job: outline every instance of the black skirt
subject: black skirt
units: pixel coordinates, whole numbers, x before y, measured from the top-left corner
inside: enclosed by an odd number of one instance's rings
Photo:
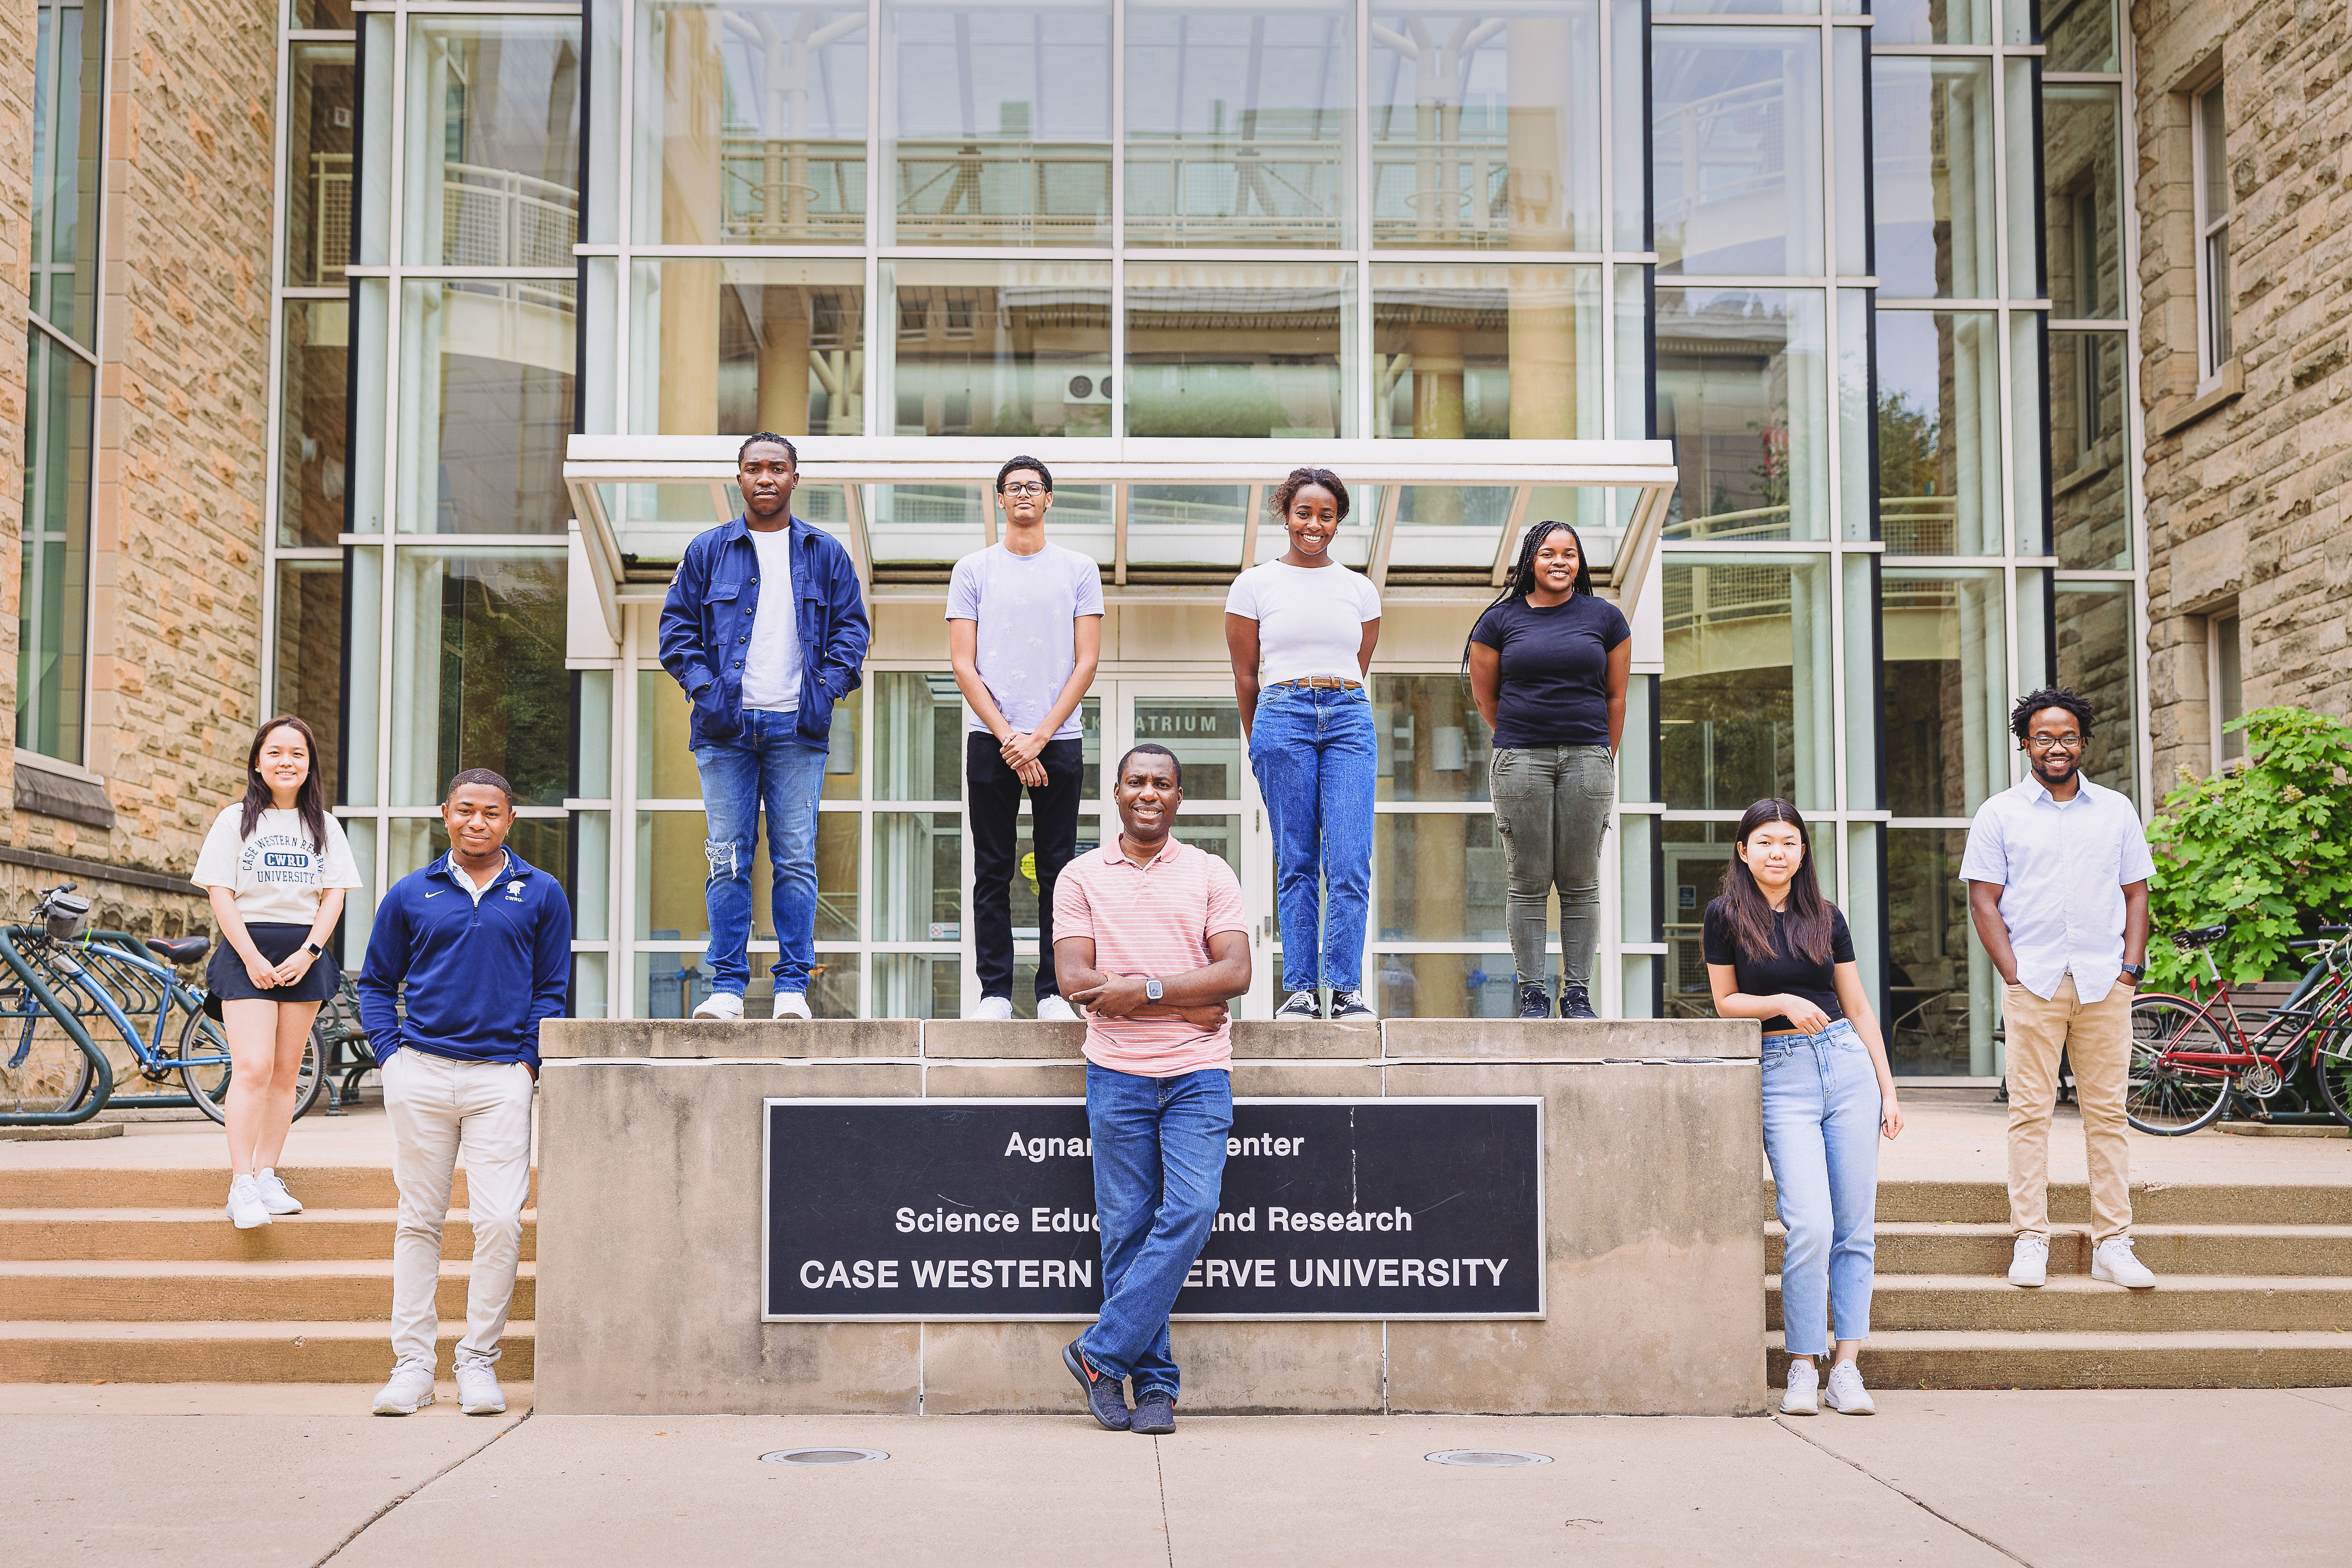
[[[262,989],[253,984],[245,963],[231,943],[223,941],[214,952],[207,966],[205,1013],[217,1022],[221,1017],[220,1005],[223,1001],[255,999],[284,1003],[323,1002],[337,994],[342,974],[332,952],[322,952],[304,975],[293,985]],[[271,922],[248,922],[247,929],[258,951],[274,964],[282,963],[309,941],[310,926]]]

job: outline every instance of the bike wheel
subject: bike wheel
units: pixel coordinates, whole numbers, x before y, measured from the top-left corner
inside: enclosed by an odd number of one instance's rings
[[[196,1105],[212,1121],[226,1125],[225,1105],[230,1079],[227,1043],[224,1028],[199,1010],[190,1013],[178,1045],[177,1060],[186,1064],[178,1068],[182,1083]]]
[[[2352,1055],[2340,1055],[2336,1052],[2352,1052],[2352,1026],[2337,1025],[2317,1052],[2315,1068],[2326,1106],[2339,1121],[2352,1125]]]
[[[2231,1072],[2227,1067],[2179,1059],[2183,1056],[2224,1055],[2232,1048],[2198,1004],[2178,997],[2152,994],[2137,998],[2129,1011],[2132,1035],[2126,1104],[2128,1124],[2140,1131],[2173,1137],[2208,1127],[2224,1112],[2231,1096]]]
[[[24,1019],[15,1046],[0,1049],[0,1114],[57,1114],[78,1110],[92,1092],[96,1074],[88,1055],[47,1015]]]

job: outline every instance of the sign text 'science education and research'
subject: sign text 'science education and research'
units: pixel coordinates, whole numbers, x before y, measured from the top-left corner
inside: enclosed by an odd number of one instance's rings
[[[1103,1298],[1086,1108],[1078,1100],[771,1100],[765,1101],[763,1320],[1092,1319]],[[1236,1100],[1215,1229],[1175,1304],[1178,1318],[1536,1318],[1543,1316],[1542,1100],[1537,1098]]]

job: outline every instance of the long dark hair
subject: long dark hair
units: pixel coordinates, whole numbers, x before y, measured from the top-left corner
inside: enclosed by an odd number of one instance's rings
[[[1486,614],[1516,599],[1522,599],[1535,592],[1535,561],[1543,542],[1555,531],[1567,531],[1577,549],[1578,567],[1572,584],[1571,595],[1594,594],[1588,556],[1575,528],[1563,521],[1547,520],[1531,525],[1524,536],[1506,587],[1472,622],[1471,635],[1465,638],[1461,658],[1462,679],[1467,680],[1470,646],[1477,625]]]
[[[1787,800],[1769,798],[1753,803],[1738,824],[1736,842],[1742,847],[1759,827],[1775,823],[1789,824],[1798,831],[1803,853],[1788,894],[1782,922],[1790,953],[1817,963],[1827,963],[1832,956],[1832,905],[1822,897],[1818,884],[1809,830],[1800,812]],[[1720,896],[1733,937],[1742,953],[1753,961],[1775,956],[1774,913],[1746,864],[1736,853],[1725,868]]]
[[[270,718],[257,730],[248,752],[247,785],[240,820],[240,840],[252,838],[262,813],[274,805],[274,792],[257,769],[264,742],[273,731],[283,727],[295,731],[301,738],[310,755],[310,766],[298,790],[295,807],[316,853],[324,854],[326,829],[319,746],[310,726],[299,716],[289,714]]]

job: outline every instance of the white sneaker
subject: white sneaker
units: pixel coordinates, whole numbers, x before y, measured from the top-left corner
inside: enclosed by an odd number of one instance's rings
[[[2021,1288],[2041,1288],[2046,1284],[2049,1246],[2047,1236],[2021,1232],[2015,1239],[2012,1259],[2007,1277],[2010,1284]]]
[[[251,1229],[272,1223],[270,1211],[265,1201],[257,1179],[253,1175],[234,1176],[226,1205],[226,1213],[237,1229]]]
[[[1864,1384],[1854,1361],[1844,1361],[1832,1365],[1823,1401],[1830,1409],[1847,1415],[1866,1415],[1874,1414],[1874,1403]]]
[[[743,1003],[740,994],[714,992],[695,1008],[692,1016],[698,1019],[724,1020],[740,1020],[743,1016]]]
[[[985,996],[981,1000],[976,1010],[971,1016],[977,1020],[998,1021],[1009,1021],[1013,1016],[1012,1002],[1008,996]]]
[[[2091,1272],[2095,1279],[2116,1284],[2133,1289],[2149,1289],[2156,1286],[2156,1279],[2152,1272],[2136,1258],[2132,1238],[2127,1236],[2117,1236],[2097,1245],[2095,1250]]]
[[[1039,999],[1036,1007],[1037,1021],[1053,1021],[1059,1022],[1078,1021],[1078,1016],[1066,1000],[1055,994]]]
[[[432,1366],[423,1360],[409,1358],[398,1363],[387,1383],[375,1397],[372,1410],[378,1415],[408,1415],[435,1401],[435,1384]]]
[[[256,1182],[262,1201],[268,1213],[274,1215],[303,1213],[303,1205],[293,1196],[273,1169],[264,1169],[257,1173]]]
[[[1819,1376],[1815,1363],[1792,1359],[1790,1363],[1786,1391],[1780,1403],[1780,1414],[1794,1415],[1813,1415],[1819,1413]]]
[[[506,1409],[506,1403],[495,1374],[493,1363],[460,1357],[455,1364],[461,1412],[468,1415],[502,1414]]]
[[[807,1020],[813,1016],[803,993],[779,991],[773,996],[772,1018],[779,1020],[793,1019]]]

